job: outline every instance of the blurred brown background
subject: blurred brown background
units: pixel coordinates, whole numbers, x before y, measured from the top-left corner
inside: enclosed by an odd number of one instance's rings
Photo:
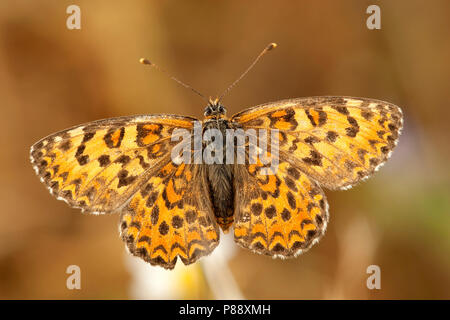
[[[70,126],[102,118],[135,114],[174,113],[201,117],[205,102],[160,73],[138,64],[138,58],[145,56],[208,96],[221,93],[268,43],[277,42],[279,47],[265,57],[224,101],[230,115],[248,106],[286,98],[320,95],[346,95],[376,98],[392,102],[403,108],[406,126],[391,160],[373,178],[347,192],[327,192],[331,217],[325,237],[305,255],[293,260],[273,260],[236,247],[226,262],[239,292],[230,296],[254,299],[371,299],[450,298],[450,247],[449,152],[450,16],[450,1],[295,1],[121,1],[9,1],[0,1],[0,82],[1,116],[0,248],[0,299],[46,299],[189,298],[218,298],[217,289],[211,287],[211,279],[228,273],[211,274],[203,267],[178,268],[162,284],[149,280],[147,295],[134,292],[132,283],[146,283],[139,279],[167,272],[147,266],[133,267],[118,236],[118,215],[98,216],[84,215],[52,197],[36,177],[29,161],[29,147],[40,138]],[[82,274],[82,290],[66,289],[66,267],[72,264],[80,266]],[[373,3],[381,7],[381,30],[367,30],[365,9]],[[72,3],[81,7],[81,30],[68,30],[66,9]],[[373,264],[381,267],[381,290],[368,290],[366,268]]]

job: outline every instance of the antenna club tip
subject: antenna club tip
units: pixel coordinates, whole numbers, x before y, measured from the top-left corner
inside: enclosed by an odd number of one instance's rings
[[[276,43],[270,43],[267,47],[267,49],[268,51],[274,49],[278,46]]]
[[[138,61],[142,64],[148,65],[152,65],[152,64],[148,59],[142,58]]]

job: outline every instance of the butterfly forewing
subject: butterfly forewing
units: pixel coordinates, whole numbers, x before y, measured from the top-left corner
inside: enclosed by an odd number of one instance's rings
[[[246,128],[261,128],[278,129],[279,135],[280,161],[287,161],[318,182],[324,187],[332,189],[347,188],[368,177],[384,163],[390,155],[397,142],[402,126],[402,116],[401,109],[394,105],[383,101],[362,98],[342,97],[312,97],[280,101],[266,104],[246,110],[233,116],[231,120],[239,123]]]
[[[53,194],[73,207],[81,208],[86,211],[100,213],[111,212],[121,207],[142,185],[148,177],[147,173],[169,152],[175,142],[171,141],[171,134],[174,129],[179,127],[189,129],[193,126],[194,118],[175,116],[134,116],[101,120],[70,128],[47,137],[34,144],[31,149],[31,160],[37,174]]]

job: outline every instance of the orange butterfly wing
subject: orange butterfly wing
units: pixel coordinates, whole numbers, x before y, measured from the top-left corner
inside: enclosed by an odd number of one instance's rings
[[[237,243],[258,253],[274,256],[285,257],[295,256],[310,248],[324,234],[328,220],[328,205],[324,194],[320,186],[332,189],[346,189],[373,174],[388,158],[396,144],[402,127],[402,114],[400,108],[387,102],[362,98],[340,97],[313,97],[308,98],[285,100],[266,104],[245,110],[233,116],[231,120],[245,129],[267,129],[270,137],[276,128],[278,143],[270,153],[278,154],[279,166],[269,175],[261,174],[260,169],[264,167],[261,162],[235,167],[235,188],[243,192],[236,192],[235,205],[235,222],[234,235]]]

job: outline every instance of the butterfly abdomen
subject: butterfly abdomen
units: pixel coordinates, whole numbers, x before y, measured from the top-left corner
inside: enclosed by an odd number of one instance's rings
[[[207,174],[212,202],[214,209],[214,213],[218,223],[225,233],[229,228],[234,220],[233,214],[234,212],[233,200],[234,198],[232,170],[230,165],[222,164],[207,165]]]
[[[216,129],[222,133],[222,141],[209,142],[204,144],[205,147],[210,144],[215,144],[214,150],[222,149],[222,156],[212,164],[206,164],[207,176],[211,198],[214,210],[214,214],[218,223],[224,232],[227,232],[234,220],[234,200],[233,177],[232,164],[226,164],[226,146],[224,137],[226,136],[226,129],[230,128],[229,122],[225,119],[210,119],[203,124],[204,132],[209,129]]]

